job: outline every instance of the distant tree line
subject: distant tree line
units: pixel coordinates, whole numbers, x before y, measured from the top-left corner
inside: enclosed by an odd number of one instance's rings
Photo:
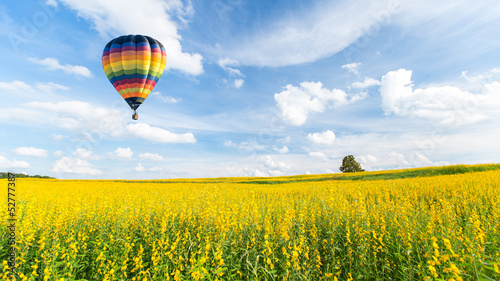
[[[56,179],[53,177],[37,175],[28,175],[20,173],[14,173],[15,177],[18,178],[34,178],[51,179]],[[8,173],[6,172],[0,172],[0,178],[8,178]]]

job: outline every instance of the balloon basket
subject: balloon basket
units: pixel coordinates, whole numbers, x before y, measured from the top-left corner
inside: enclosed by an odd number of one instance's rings
[[[134,120],[138,120],[138,115],[139,114],[135,113],[132,115],[132,119]]]

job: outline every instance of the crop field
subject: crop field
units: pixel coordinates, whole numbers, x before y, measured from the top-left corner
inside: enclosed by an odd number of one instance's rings
[[[476,165],[391,171],[270,178],[235,178],[126,181],[98,180],[64,180],[17,178],[16,185],[17,228],[16,233],[16,280],[500,280],[500,165]],[[7,263],[8,249],[7,208],[5,204],[0,227],[0,277],[7,281],[10,270]],[[7,179],[1,180],[3,202],[7,202]]]

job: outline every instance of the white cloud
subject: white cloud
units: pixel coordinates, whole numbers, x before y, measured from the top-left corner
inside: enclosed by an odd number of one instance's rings
[[[234,147],[237,145],[230,140],[226,140],[224,143],[225,146]]]
[[[144,172],[145,170],[144,165],[143,167],[142,163],[138,163],[138,165],[133,169],[137,172]]]
[[[154,161],[162,161],[164,160],[163,156],[157,154],[147,153],[142,153],[137,156],[141,159],[142,159]]]
[[[362,64],[359,62],[355,62],[357,63],[352,63],[346,64],[341,66],[341,68],[345,69],[350,72],[355,74],[359,74],[357,68]]]
[[[190,1],[185,4],[180,0],[148,0],[138,1],[132,0],[112,1],[90,0],[86,1],[72,0],[59,0],[72,9],[76,10],[79,16],[91,22],[93,28],[95,28],[103,38],[109,38],[118,36],[124,34],[146,34],[158,40],[166,47],[168,59],[166,65],[166,69],[177,69],[189,74],[198,75],[203,73],[202,56],[197,53],[186,53],[182,51],[182,47],[180,42],[182,38],[178,33],[178,25],[183,25],[187,23],[187,18],[193,15],[194,11]],[[177,19],[179,23],[174,22],[173,17]]]
[[[495,81],[490,83],[484,84],[481,94],[475,94],[453,86],[438,86],[413,89],[414,86],[411,80],[412,70],[400,69],[395,71],[391,71],[382,77],[380,92],[382,99],[382,107],[386,115],[394,114],[401,116],[407,116],[427,119],[445,126],[455,126],[471,124],[499,115],[497,110],[500,105],[500,83]]]
[[[78,158],[89,160],[97,160],[101,158],[93,153],[95,152],[84,148],[77,148],[73,153],[74,156]]]
[[[143,123],[127,124],[126,128],[130,134],[148,140],[155,142],[168,143],[195,143],[196,140],[192,133],[177,134],[173,133],[161,128],[157,127],[153,127],[147,124]]]
[[[39,148],[31,147],[20,147],[15,149],[12,151],[18,155],[27,156],[29,156],[43,158],[48,156],[47,150]]]
[[[163,173],[168,170],[163,167],[157,167],[145,168],[142,163],[138,163],[138,165],[133,169],[137,172],[141,172],[140,173],[144,172],[148,172]]]
[[[220,67],[225,68],[229,66],[238,66],[239,64],[240,63],[236,60],[227,57],[223,59],[219,59],[218,64]]]
[[[285,143],[289,143],[291,140],[291,139],[288,135],[287,137],[276,140],[279,142]]]
[[[53,133],[50,137],[55,140],[58,140],[59,141],[67,137],[63,135],[54,134]]]
[[[150,94],[152,95],[157,99],[163,102],[168,103],[177,103],[182,100],[180,99],[182,98],[176,98],[169,96],[162,96],[160,92],[155,91]]]
[[[29,163],[25,161],[9,160],[5,157],[1,155],[0,156],[0,168],[3,169],[12,169],[21,168],[21,169],[30,167]]]
[[[335,140],[335,135],[332,131],[328,130],[326,130],[326,131],[314,133],[310,133],[307,135],[307,139],[313,143],[315,144],[332,145]]]
[[[317,158],[324,160],[327,160],[328,158],[328,157],[325,153],[321,152],[309,152],[308,154],[310,157]]]
[[[275,160],[272,156],[268,155],[263,156],[256,157],[256,163],[246,162],[246,165],[249,165],[253,167],[243,167],[239,166],[234,169],[233,173],[229,173],[232,175],[249,176],[260,177],[277,176],[281,176],[285,174],[293,168],[284,162]]]
[[[9,119],[20,120],[34,124],[47,124],[75,132],[92,132],[101,136],[105,135],[114,136],[123,136],[124,132],[125,121],[122,117],[122,112],[116,109],[96,106],[86,102],[76,101],[68,101],[55,103],[49,102],[40,102],[36,101],[23,104],[21,108],[10,108],[6,110]]]
[[[370,170],[372,169],[372,165],[378,161],[378,160],[375,156],[368,154],[365,156],[363,155],[359,157],[359,161],[362,166],[363,169]]]
[[[278,161],[277,163],[270,155],[265,155],[267,156],[261,156],[260,159],[264,162],[265,166],[272,168],[276,168],[288,170],[291,169],[291,166],[283,162]]]
[[[56,103],[48,102],[30,102],[22,105],[18,108],[9,108],[4,111],[6,119],[23,121],[33,125],[46,124],[57,127],[62,128],[80,135],[91,141],[99,140],[105,137],[115,137],[117,138],[133,136],[144,139],[157,142],[167,142],[194,143],[196,140],[192,133],[176,134],[160,128],[141,123],[127,124],[124,118],[124,107],[120,106],[120,110],[113,108],[96,106],[86,102],[76,101],[69,101]]]
[[[32,91],[33,89],[31,86],[21,81],[16,80],[12,82],[0,82],[0,89],[6,90],[9,91]]]
[[[235,87],[237,88],[241,88],[244,83],[244,80],[242,79],[236,79],[234,82]]]
[[[38,83],[36,84],[36,88],[41,91],[48,93],[51,93],[55,91],[56,90],[67,90],[71,89],[69,87],[58,84],[51,82],[47,82],[49,83]]]
[[[275,146],[276,147],[273,147],[274,150],[282,154],[287,153],[289,152],[289,148],[286,146],[281,147],[283,148],[279,148]]]
[[[331,108],[337,106],[348,104],[347,94],[343,90],[335,89],[331,90],[324,88],[321,82],[302,82],[299,87],[297,87],[290,85],[285,86],[285,90],[273,96],[282,115],[290,124],[298,126],[303,125],[306,121],[310,113],[318,112],[322,112],[327,108]]]
[[[228,58],[223,58],[225,59],[219,59],[218,64],[218,65],[226,71],[232,76],[246,76],[242,74],[241,71],[235,68],[231,67],[232,66],[238,66],[239,64],[240,63],[236,60]],[[239,88],[238,85],[237,88]]]
[[[65,155],[66,153],[64,151],[58,150],[53,153],[55,155],[53,156],[60,157],[61,157]]]
[[[58,90],[68,90],[71,88],[55,83],[51,82],[41,83],[37,83],[33,86],[21,81],[16,80],[11,82],[0,82],[0,90],[4,90],[9,93],[15,92],[23,95],[30,94],[38,94],[39,92],[48,93],[52,93]],[[40,98],[40,94],[35,97]]]
[[[72,65],[68,64],[62,65],[59,62],[56,58],[50,58],[40,59],[32,57],[29,57],[28,60],[34,63],[39,64],[46,67],[47,70],[61,70],[65,72],[65,73],[72,74],[78,76],[82,76],[87,77],[89,78],[93,76],[92,72],[87,68],[83,66],[77,65]]]
[[[352,85],[353,88],[363,89],[368,88],[374,86],[381,85],[381,82],[375,79],[367,77],[364,78],[366,79],[362,82],[354,82]]]
[[[120,160],[131,160],[133,156],[133,152],[129,147],[125,148],[118,147],[112,154],[112,156]]]
[[[58,5],[57,1],[55,0],[46,0],[45,4],[50,6],[57,7]]]
[[[364,35],[371,33],[388,23],[393,15],[399,12],[399,2],[391,0],[369,1],[371,0],[356,1],[343,0],[326,2],[311,9],[300,9],[294,13],[286,12],[269,25],[259,29],[253,34],[228,42],[220,48],[219,52],[225,56],[229,56],[246,65],[269,66],[279,66],[294,65],[313,61],[330,56],[346,48]]]
[[[250,139],[250,140],[242,142],[238,145],[238,148],[243,150],[252,151],[259,150],[263,150],[267,148],[267,146],[262,144],[258,141],[254,139]]]
[[[269,174],[268,173],[257,169],[253,169],[250,174],[250,176],[259,177],[269,177]]]
[[[62,157],[54,163],[54,164],[50,172],[59,173],[82,174],[95,176],[96,175],[102,175],[103,172],[93,167],[88,161],[77,158],[71,157]]]

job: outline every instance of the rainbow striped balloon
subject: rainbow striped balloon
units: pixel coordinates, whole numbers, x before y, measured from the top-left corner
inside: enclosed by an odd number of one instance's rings
[[[136,35],[119,36],[112,40],[105,46],[102,57],[102,65],[107,77],[115,88],[134,111],[141,105],[155,86],[162,75],[166,64],[166,51],[162,44],[158,41],[148,36]]]

